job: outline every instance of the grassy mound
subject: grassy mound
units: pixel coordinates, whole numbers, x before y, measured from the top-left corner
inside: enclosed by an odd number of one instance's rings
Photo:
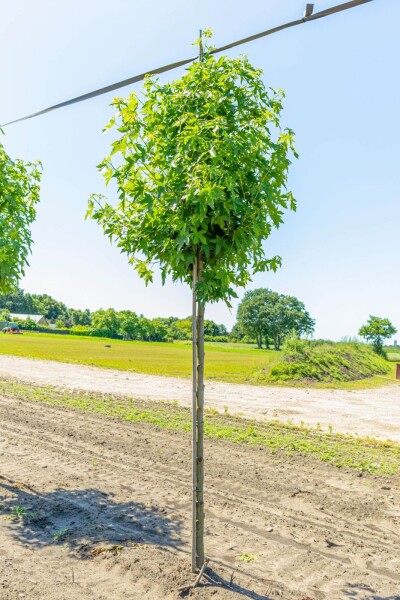
[[[373,352],[371,348],[364,344],[352,342],[344,342],[336,343],[324,341],[310,341],[291,338],[284,344],[281,361],[270,369],[268,379],[277,383],[282,382],[291,382],[295,383],[304,382],[344,382],[360,380],[377,375],[387,374],[391,369],[386,360]]]

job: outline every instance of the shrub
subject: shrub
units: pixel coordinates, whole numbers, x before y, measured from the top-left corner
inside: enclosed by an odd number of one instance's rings
[[[73,335],[82,336],[88,336],[92,335],[92,329],[89,327],[82,325],[75,325],[70,329],[70,333]]]

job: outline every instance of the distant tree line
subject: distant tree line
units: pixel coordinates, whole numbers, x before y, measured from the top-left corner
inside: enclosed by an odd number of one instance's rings
[[[191,317],[180,319],[176,317],[158,318],[150,319],[129,310],[116,311],[112,308],[99,310],[92,312],[88,309],[82,310],[67,307],[64,303],[58,301],[47,294],[29,294],[18,288],[15,292],[5,295],[0,295],[0,320],[9,320],[10,313],[43,315],[48,321],[59,329],[68,329],[72,335],[89,335],[101,337],[120,338],[128,340],[158,341],[162,342],[176,340],[190,340],[192,327]],[[205,320],[205,327],[206,341],[215,341],[228,342],[228,329],[222,324],[218,324],[211,320]],[[29,319],[20,323],[23,328],[33,330],[37,327],[34,321]]]
[[[129,310],[117,311],[111,308],[94,311],[70,308],[46,294],[29,294],[19,289],[12,293],[0,296],[0,320],[5,319],[8,313],[35,314],[43,315],[48,321],[59,329],[68,329],[71,334],[149,341],[191,340],[192,332],[192,317],[181,319],[177,317],[158,318],[150,319]],[[280,294],[269,289],[261,288],[246,292],[238,307],[236,323],[230,333],[223,324],[218,324],[211,320],[204,320],[205,340],[210,341],[256,343],[258,347],[279,349],[288,335],[294,333],[299,337],[312,334],[315,323],[301,301],[292,296]],[[32,321],[26,321],[20,325],[27,329],[36,329],[36,324]]]

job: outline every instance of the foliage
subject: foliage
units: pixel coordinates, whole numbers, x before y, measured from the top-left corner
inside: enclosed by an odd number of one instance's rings
[[[73,309],[69,309],[69,313],[71,321],[73,326],[90,326],[92,320],[91,313],[89,309],[81,310]]]
[[[36,217],[36,205],[39,201],[39,186],[41,175],[41,167],[39,162],[25,163],[21,159],[12,160],[0,142],[0,277],[0,292],[7,293],[16,288],[18,282],[25,272],[25,268],[28,263],[28,256],[31,250],[32,240],[30,227]]]
[[[111,308],[106,310],[101,309],[93,313],[92,318],[92,334],[101,337],[115,338],[119,337],[120,324],[118,319],[117,312]]]
[[[70,334],[80,336],[90,336],[92,333],[92,329],[83,325],[73,325],[70,330]]]
[[[386,374],[391,370],[386,361],[374,354],[368,346],[358,343],[335,343],[327,341],[310,341],[291,336],[284,343],[281,361],[270,369],[267,379],[278,382],[310,382],[335,381],[339,382],[352,381],[370,377],[377,374]]]
[[[134,92],[127,99],[117,98],[113,104],[117,113],[106,128],[116,126],[119,137],[113,142],[111,153],[99,166],[107,184],[113,179],[117,186],[119,202],[115,207],[94,195],[89,202],[88,215],[97,221],[107,235],[129,259],[146,283],[152,281],[154,264],[158,264],[164,281],[169,274],[173,280],[191,284],[193,263],[197,254],[203,261],[202,277],[196,288],[200,303],[236,297],[234,286],[246,286],[253,273],[278,268],[280,257],[266,259],[262,242],[281,224],[284,210],[288,208],[295,209],[294,197],[286,188],[290,154],[295,154],[292,130],[280,130],[283,91],[267,90],[261,78],[262,72],[252,67],[246,57],[232,59],[225,56],[217,59],[206,50],[203,61],[191,63],[182,79],[160,85],[154,77],[145,79],[142,102]]]
[[[31,319],[21,320],[20,318],[18,321],[20,328],[29,331],[33,331],[37,329],[37,325],[35,321]]]
[[[370,315],[370,316],[366,324],[359,329],[359,335],[372,344],[374,350],[378,355],[385,356],[383,345],[384,340],[390,338],[397,333],[397,330],[388,318],[382,318]]]
[[[0,321],[9,321],[10,319],[10,312],[6,309],[0,309]]]
[[[237,315],[237,326],[235,333],[242,336],[246,335],[257,341],[258,348],[262,348],[263,340],[267,349],[272,339],[275,349],[279,349],[282,342],[289,333],[294,331],[298,335],[313,332],[315,321],[311,318],[303,303],[294,297],[277,293],[269,289],[260,288],[246,292],[243,299],[239,305]]]
[[[65,304],[56,300],[47,294],[29,294],[18,288],[7,294],[0,295],[0,308],[4,308],[8,310],[12,313],[29,314],[39,314],[44,316],[51,321],[56,321],[59,317],[64,320],[68,320],[70,315],[70,311]]]

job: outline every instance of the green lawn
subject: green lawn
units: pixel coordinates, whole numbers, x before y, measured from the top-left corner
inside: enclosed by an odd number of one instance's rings
[[[5,354],[97,366],[150,374],[183,377],[191,377],[191,342],[162,343],[114,340],[97,338],[37,333],[25,333],[21,335],[8,335],[0,334],[0,354]],[[240,344],[207,343],[205,347],[206,353],[206,379],[240,383],[251,382],[260,370],[277,361],[280,353],[273,351],[259,350],[252,346]],[[108,343],[112,348],[104,347]]]
[[[28,332],[21,335],[8,335],[0,334],[0,355],[4,354],[78,364],[83,364],[148,374],[172,376],[187,378],[191,376],[191,342],[162,343],[114,340],[98,338]],[[205,347],[206,353],[206,379],[211,380],[236,383],[249,383],[259,385],[282,385],[303,387],[312,383],[289,381],[269,381],[268,376],[270,368],[280,362],[282,353],[271,350],[260,350],[251,345],[241,344],[207,343]],[[390,362],[390,373],[384,376],[376,376],[349,382],[329,381],[313,383],[314,387],[345,389],[360,389],[380,386],[394,382],[396,362]]]
[[[387,354],[387,357],[389,361],[398,362],[400,363],[400,347],[392,346],[390,347],[386,347],[385,350]]]

